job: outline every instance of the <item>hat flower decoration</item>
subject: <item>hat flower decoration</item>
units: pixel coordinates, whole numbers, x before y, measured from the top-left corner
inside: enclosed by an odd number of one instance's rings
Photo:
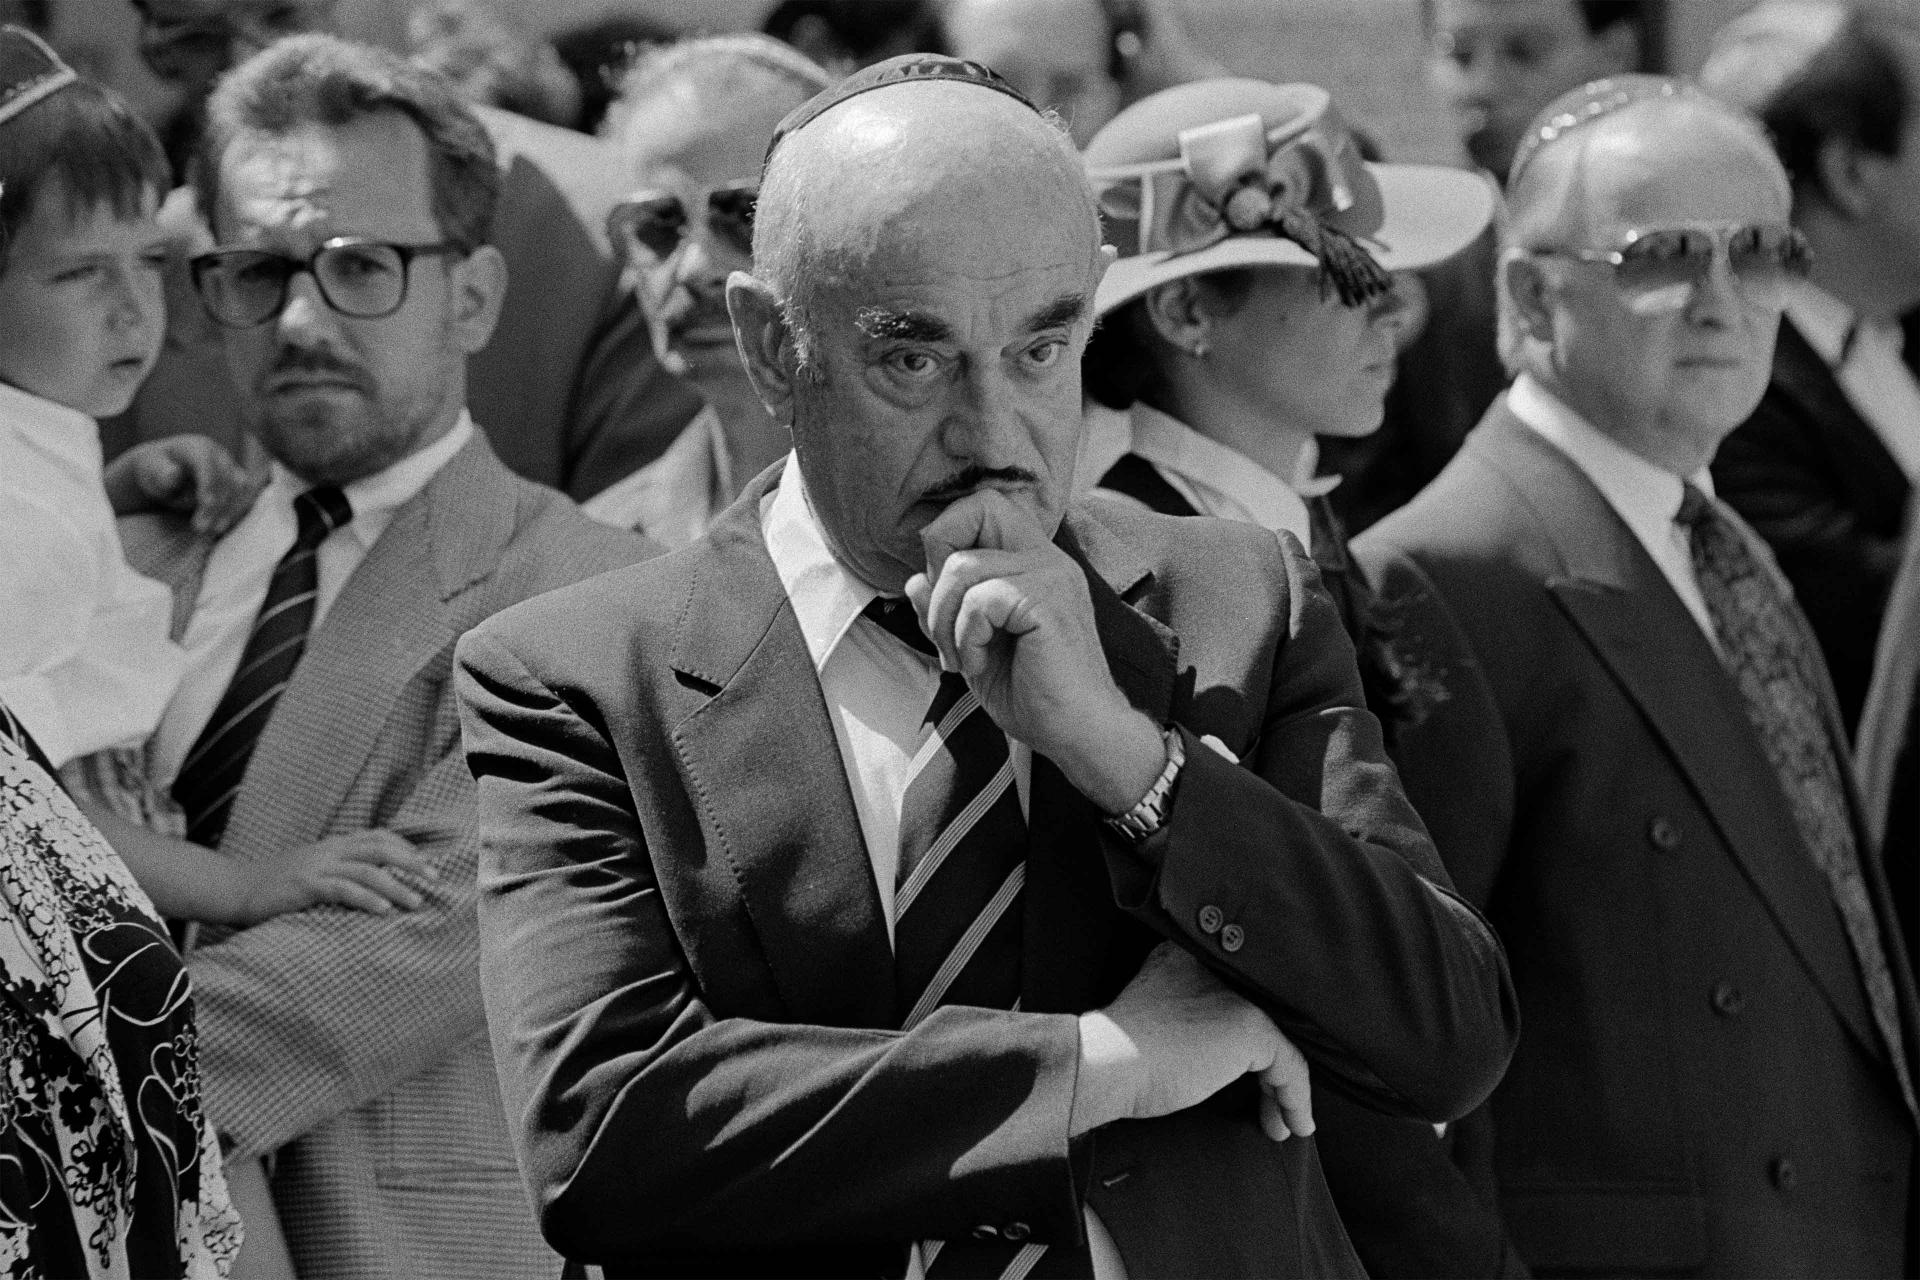
[[[1336,294],[1346,306],[1359,306],[1390,288],[1391,272],[1428,266],[1456,253],[1486,228],[1495,202],[1491,185],[1475,174],[1429,166],[1368,164],[1324,88],[1227,78],[1177,86],[1140,101],[1109,123],[1090,143],[1085,158],[1110,236],[1122,253],[1101,284],[1096,305],[1102,314],[1167,280],[1245,265],[1303,266],[1317,268],[1322,295]]]

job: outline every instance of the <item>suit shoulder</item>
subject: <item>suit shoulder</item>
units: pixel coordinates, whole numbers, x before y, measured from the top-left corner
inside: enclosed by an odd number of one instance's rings
[[[1278,566],[1276,549],[1283,540],[1271,531],[1249,523],[1204,516],[1160,514],[1128,498],[1096,491],[1077,501],[1074,511],[1079,520],[1102,526],[1151,560],[1155,572],[1161,576],[1242,572],[1261,565]]]
[[[590,548],[595,564],[499,610],[478,624],[472,631],[498,640],[517,653],[527,654],[582,645],[600,651],[634,642],[659,610],[658,602],[673,597],[677,555],[661,555],[659,547],[638,535],[607,526],[586,517],[569,501],[555,494],[571,510],[566,516],[550,515],[546,531],[563,543],[575,536]]]

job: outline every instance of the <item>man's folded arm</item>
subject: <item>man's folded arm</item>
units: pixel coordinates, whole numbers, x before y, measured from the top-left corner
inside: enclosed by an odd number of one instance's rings
[[[1081,1228],[1067,1135],[1080,1045],[1075,1017],[947,1007],[906,1032],[721,1017],[707,1006],[664,904],[631,790],[593,709],[571,693],[556,693],[484,628],[460,642],[457,677],[469,762],[480,783],[482,986],[511,1126],[544,1234],[563,1253],[585,1260],[677,1246],[742,1247],[741,1223],[751,1222],[754,1248],[847,1238],[898,1239],[963,1235],[982,1223],[1027,1222],[1036,1240],[1076,1238]]]
[[[474,908],[473,782],[456,747],[439,758],[402,803],[388,827],[415,844],[436,873],[433,881],[411,880],[426,901],[417,910],[380,915],[326,905],[282,915],[190,953],[207,1109],[217,1129],[247,1155],[267,1152],[344,1112],[393,1090],[484,1030],[475,972],[478,944]]]
[[[1484,919],[1456,894],[1382,747],[1378,725],[1367,711],[1339,617],[1298,545],[1287,542],[1264,572],[1280,576],[1289,611],[1287,633],[1276,649],[1262,734],[1249,759],[1238,764],[1187,735],[1186,760],[1164,827],[1137,845],[1108,830],[1102,837],[1121,904],[1186,944],[1263,1007],[1308,1056],[1322,1079],[1377,1110],[1435,1123],[1453,1120],[1479,1104],[1495,1087],[1518,1040],[1517,1003],[1501,946]]]

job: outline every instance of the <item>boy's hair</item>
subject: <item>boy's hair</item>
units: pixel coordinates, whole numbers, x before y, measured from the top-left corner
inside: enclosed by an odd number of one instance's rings
[[[336,129],[387,110],[407,116],[426,139],[431,205],[444,239],[469,251],[487,242],[501,182],[493,143],[484,126],[444,77],[383,50],[325,35],[308,34],[284,38],[235,68],[221,83],[208,103],[206,127],[194,177],[210,220],[218,216],[220,159],[237,138],[247,135],[283,136],[309,123]]]
[[[157,203],[171,186],[170,168],[158,137],[117,93],[83,79],[61,88],[0,125],[0,272],[4,272],[12,242],[35,208],[36,201],[50,180],[59,179],[65,195],[65,216],[75,220],[104,205],[121,219],[137,218],[150,199]]]

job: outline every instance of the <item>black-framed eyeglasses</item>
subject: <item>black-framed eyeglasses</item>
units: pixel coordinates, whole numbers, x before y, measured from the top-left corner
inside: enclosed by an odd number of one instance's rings
[[[304,258],[251,248],[217,249],[191,259],[192,282],[209,316],[225,327],[251,328],[277,317],[287,303],[292,278],[303,271],[311,274],[325,303],[336,312],[353,318],[378,319],[396,312],[406,299],[411,262],[417,257],[465,255],[469,248],[456,243],[402,244],[346,236],[329,239]]]
[[[630,261],[643,252],[656,260],[670,257],[690,234],[690,216],[680,197],[669,191],[647,190],[636,192],[617,204],[608,215],[607,226],[610,241]],[[740,254],[750,254],[758,184],[741,182],[715,188],[706,196],[708,227],[718,241]]]
[[[1803,234],[1788,224],[1701,224],[1630,230],[1615,250],[1542,249],[1534,252],[1612,266],[1616,286],[1640,303],[1639,310],[1677,309],[1686,305],[1696,288],[1707,280],[1717,259],[1724,261],[1734,283],[1751,302],[1778,305],[1788,281],[1805,278],[1811,267],[1811,250]]]

